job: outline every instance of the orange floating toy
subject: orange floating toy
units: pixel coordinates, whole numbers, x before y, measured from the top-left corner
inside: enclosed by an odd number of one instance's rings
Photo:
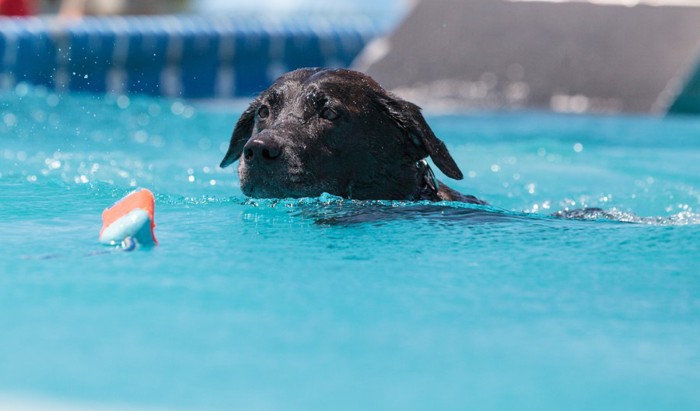
[[[122,244],[125,248],[133,248],[136,244],[144,246],[158,245],[154,232],[155,226],[154,218],[155,200],[152,192],[146,189],[140,189],[129,194],[120,200],[110,208],[104,210],[102,215],[103,225],[99,235],[99,242],[108,245]]]

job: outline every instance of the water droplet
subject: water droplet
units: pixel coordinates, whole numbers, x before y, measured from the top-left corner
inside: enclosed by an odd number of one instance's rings
[[[48,165],[51,170],[55,170],[60,168],[62,164],[60,160],[51,160]]]
[[[183,117],[187,119],[191,118],[194,116],[195,112],[194,108],[191,106],[186,106],[183,111]]]
[[[120,95],[117,99],[117,104],[119,108],[124,109],[128,108],[130,104],[130,100],[128,96],[124,95]]]
[[[17,116],[12,113],[6,113],[3,117],[4,124],[8,127],[14,127],[17,123]]]
[[[534,183],[530,183],[525,186],[525,187],[528,193],[531,194],[535,194],[536,189],[536,185]]]
[[[134,140],[139,143],[145,143],[148,139],[148,134],[143,130],[138,130],[138,131],[134,133]]]
[[[21,82],[16,85],[15,90],[15,94],[19,97],[23,97],[27,95],[29,91],[29,86],[27,83]]]
[[[185,106],[182,102],[176,101],[171,106],[171,112],[176,115],[182,115],[185,110]]]

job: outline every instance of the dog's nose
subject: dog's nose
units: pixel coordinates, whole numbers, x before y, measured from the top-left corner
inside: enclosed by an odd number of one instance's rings
[[[249,161],[256,159],[268,161],[274,160],[280,156],[282,152],[282,148],[280,144],[267,136],[263,137],[257,137],[250,140],[245,144],[243,154],[246,160]]]

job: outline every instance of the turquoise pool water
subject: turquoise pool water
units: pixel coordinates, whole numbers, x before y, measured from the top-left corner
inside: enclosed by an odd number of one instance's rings
[[[692,118],[578,117],[536,113],[428,117],[437,135],[446,141],[466,177],[449,185],[489,201],[496,208],[484,209],[455,204],[358,203],[332,198],[250,202],[241,195],[234,172],[217,168],[239,110],[194,106],[178,101],[138,98],[59,95],[22,85],[0,97],[0,403],[32,399],[94,409],[278,410],[437,409],[588,410],[592,409],[693,410],[700,408],[700,122]],[[98,245],[101,211],[137,186],[150,188],[156,195],[157,248],[127,253]],[[555,210],[593,205],[611,211],[617,218],[582,221],[548,218]]]

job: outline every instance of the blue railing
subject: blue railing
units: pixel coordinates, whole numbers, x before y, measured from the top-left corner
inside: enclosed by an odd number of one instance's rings
[[[148,94],[190,98],[224,98],[247,97],[265,88],[278,75],[295,68],[311,66],[347,67],[369,41],[386,30],[386,23],[361,15],[327,17],[317,16],[298,18],[288,17],[216,16],[179,16],[86,18],[74,21],[48,17],[22,19],[0,18],[0,87],[8,88],[23,81],[61,91],[79,91]]]

